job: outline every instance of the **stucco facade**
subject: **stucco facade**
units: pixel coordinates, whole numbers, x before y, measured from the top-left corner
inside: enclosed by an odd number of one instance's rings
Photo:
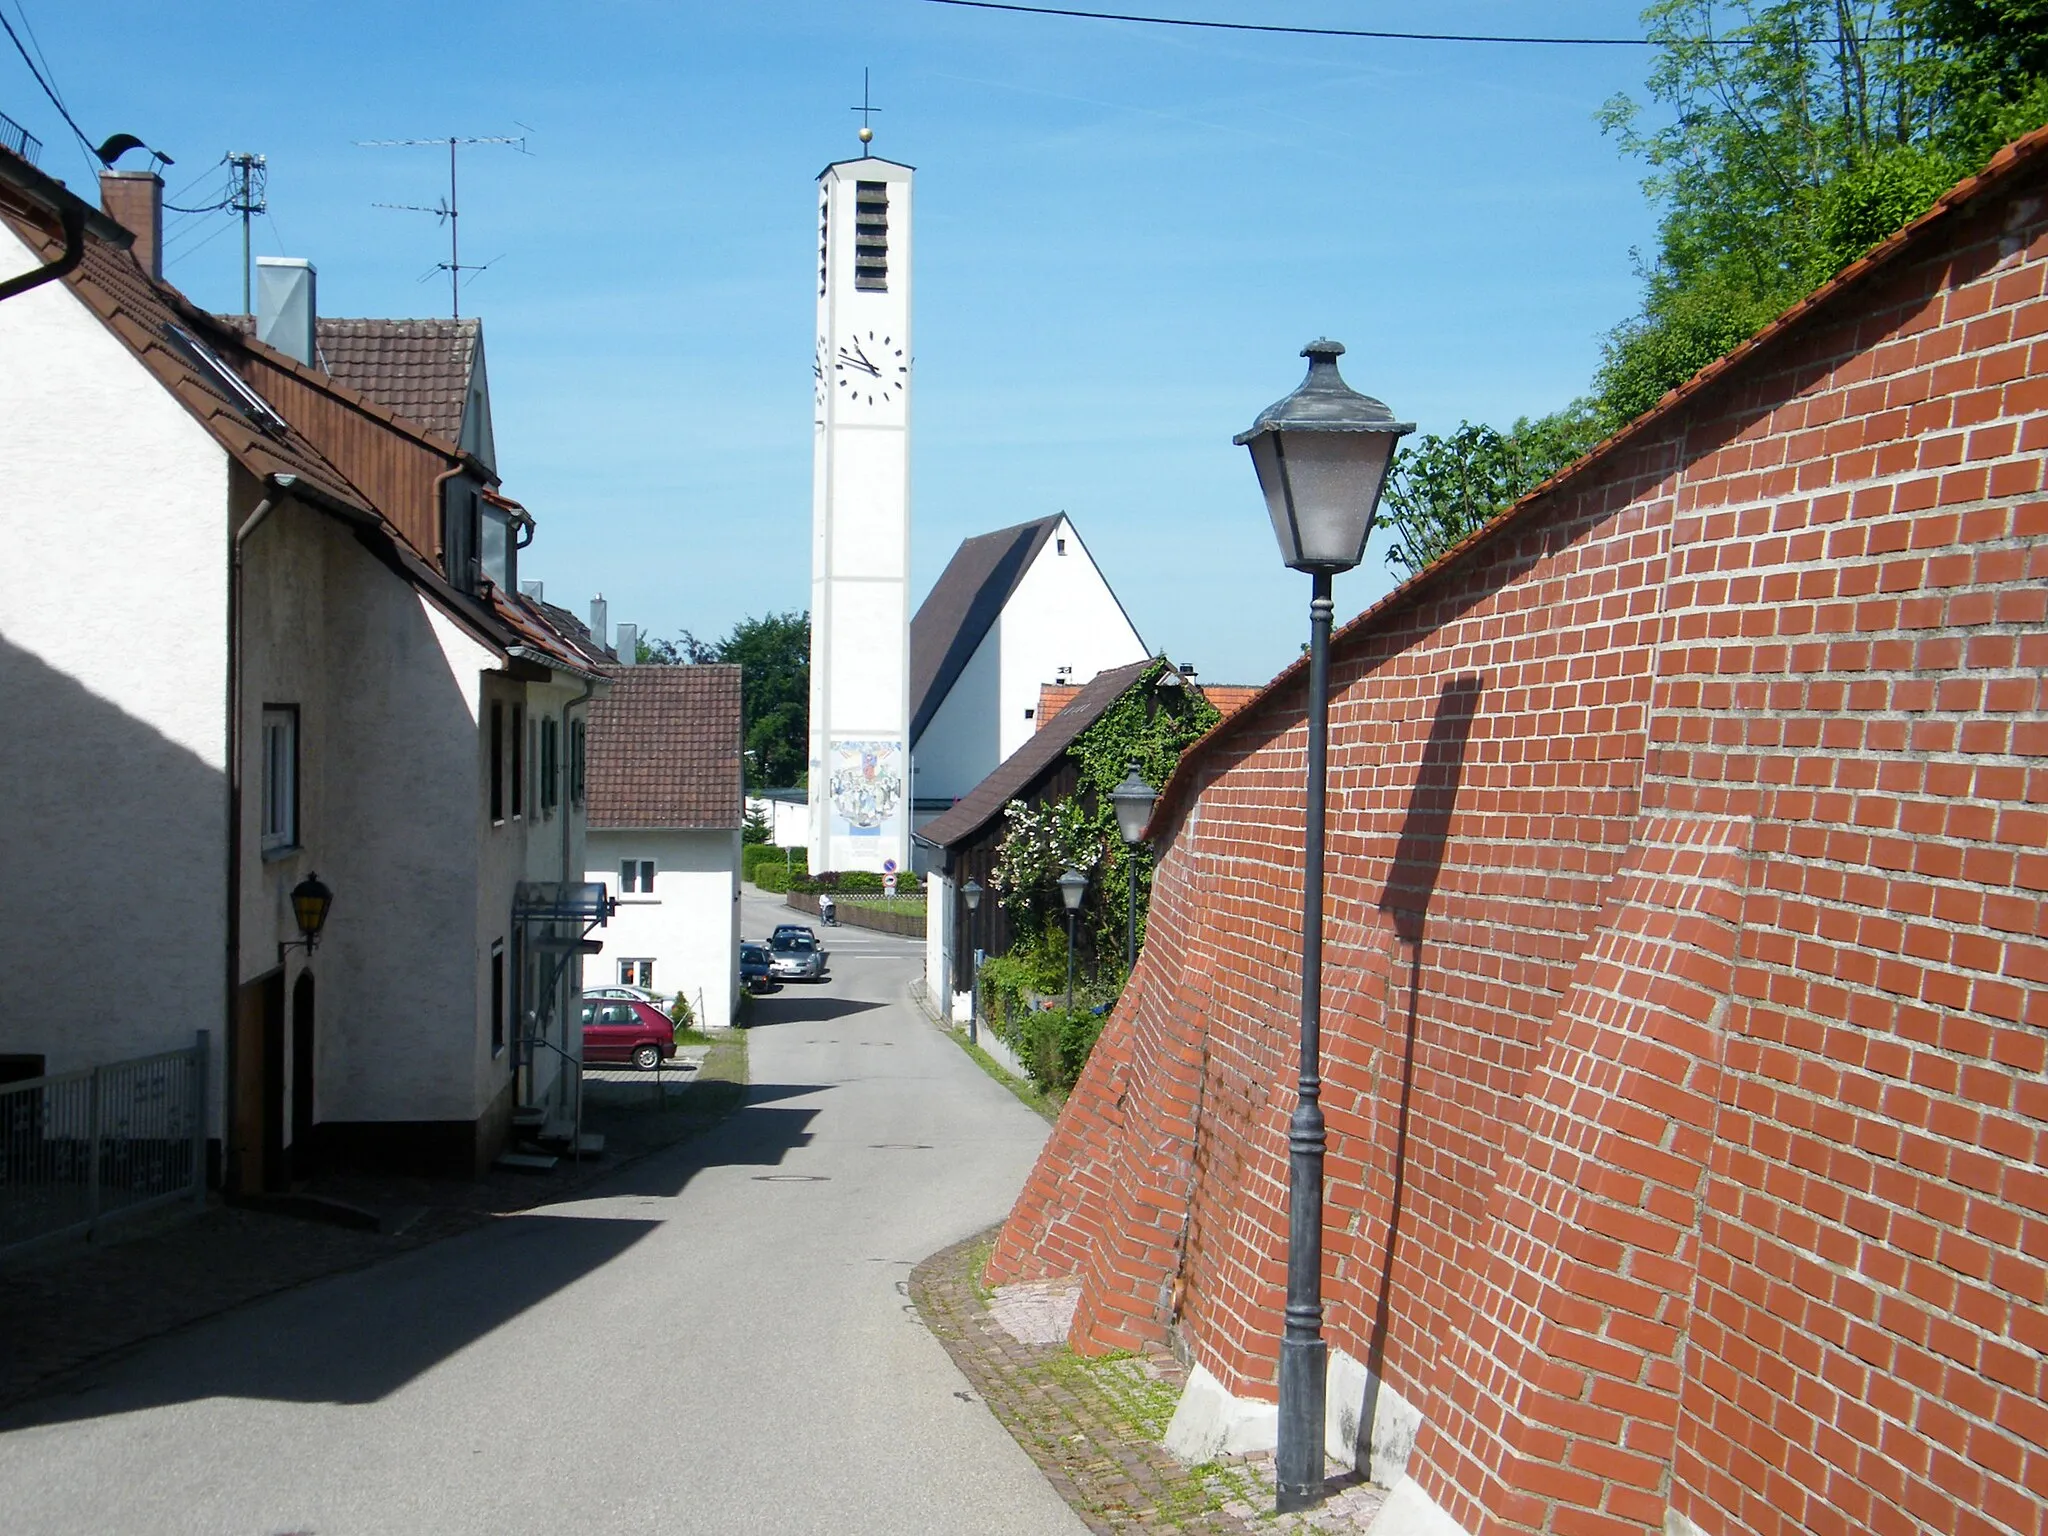
[[[622,960],[652,961],[651,988],[665,996],[684,993],[701,1022],[716,1027],[732,1022],[738,1001],[739,887],[739,831],[727,830],[601,829],[588,835],[587,880],[604,883],[617,894],[618,906],[601,937],[603,953],[586,962],[585,975],[590,986],[619,981],[618,965]],[[655,873],[653,891],[621,889],[621,864],[653,862]]]

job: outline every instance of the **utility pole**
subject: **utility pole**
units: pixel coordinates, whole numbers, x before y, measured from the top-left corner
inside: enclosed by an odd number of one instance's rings
[[[432,271],[446,271],[450,277],[452,315],[458,319],[461,275],[464,271],[480,271],[492,263],[464,264],[460,262],[459,246],[457,170],[458,148],[467,145],[501,145],[514,147],[521,153],[527,153],[525,137],[485,136],[450,136],[445,138],[356,141],[359,147],[446,147],[448,155],[449,187],[447,196],[435,207],[378,203],[373,206],[402,211],[411,211],[432,214],[449,229],[450,255],[448,262],[436,263]]]
[[[253,314],[251,295],[252,250],[251,245],[251,220],[253,215],[267,212],[267,169],[265,157],[247,152],[232,152],[226,157],[234,180],[228,208],[241,215],[243,238],[243,314]]]

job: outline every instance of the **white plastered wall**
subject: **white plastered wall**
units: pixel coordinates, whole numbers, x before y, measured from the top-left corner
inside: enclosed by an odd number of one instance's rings
[[[1065,681],[1082,686],[1100,672],[1144,659],[1150,654],[1068,520],[1061,518],[919,737],[915,751],[915,794],[920,801],[951,801],[966,795],[1035,733],[1041,684]]]
[[[196,1029],[211,1031],[215,1079],[210,1098],[217,1130],[225,1016],[225,699],[228,461],[223,450],[59,280],[0,303],[0,693],[7,703],[7,729],[0,733],[0,779],[9,786],[0,815],[0,959],[12,1001],[0,1014],[0,1052],[41,1053],[56,1071],[190,1044]],[[40,264],[12,232],[0,225],[0,278]]]
[[[700,1011],[699,1020],[718,1027],[732,1021],[738,998],[738,947],[740,934],[738,893],[739,835],[738,830],[600,829],[588,833],[588,880],[602,882],[620,900],[617,912],[595,936],[603,942],[603,953],[586,963],[585,984],[595,986],[615,982],[619,960],[630,958],[654,960],[653,989],[667,996],[681,990]],[[655,860],[656,876],[653,896],[621,893],[620,863],[627,860]]]

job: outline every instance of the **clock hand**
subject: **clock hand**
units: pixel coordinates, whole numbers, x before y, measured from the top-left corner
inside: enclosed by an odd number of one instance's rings
[[[872,376],[880,378],[880,370],[864,356],[855,354],[842,347],[840,351],[840,359],[842,366],[849,366],[863,370]]]

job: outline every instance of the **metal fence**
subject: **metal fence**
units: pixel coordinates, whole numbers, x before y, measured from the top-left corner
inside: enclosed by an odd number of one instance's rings
[[[0,1086],[0,1256],[57,1238],[92,1234],[107,1219],[181,1200],[204,1204],[207,1137],[206,1100],[209,1036],[200,1030],[190,1048]]]
[[[41,141],[3,113],[0,113],[0,145],[32,164],[38,160],[42,146]]]

